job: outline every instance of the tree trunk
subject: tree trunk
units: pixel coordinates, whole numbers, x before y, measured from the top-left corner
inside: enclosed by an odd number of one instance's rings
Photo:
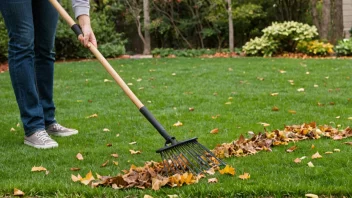
[[[321,32],[320,38],[328,41],[329,29],[331,22],[331,1],[329,0],[323,0],[322,15]]]
[[[149,0],[143,0],[143,4],[144,22],[144,41],[145,39],[144,45],[143,55],[147,55],[151,54],[151,46],[150,29],[150,21],[149,4]]]
[[[334,44],[339,40],[343,38],[343,27],[344,29],[343,20],[343,4],[342,0],[334,0],[333,18],[332,20],[334,25],[333,29],[334,29],[331,40],[332,44]]]
[[[228,4],[228,15],[229,31],[229,48],[230,52],[233,52],[234,48],[234,31],[233,24],[232,11],[231,0],[227,0]]]

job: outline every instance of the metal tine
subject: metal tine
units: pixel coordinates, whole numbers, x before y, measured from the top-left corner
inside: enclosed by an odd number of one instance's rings
[[[210,167],[210,166],[206,164],[210,164],[208,162],[204,161],[204,159],[200,156],[202,156],[204,155],[199,152],[195,152],[194,147],[191,145],[187,144],[184,146],[188,147],[188,149],[184,148],[187,150],[189,149],[189,151],[193,153],[194,156],[196,156],[195,158],[198,165],[202,168],[202,167],[206,168]],[[204,164],[205,166],[205,167],[203,166]]]
[[[199,150],[198,151],[201,155],[201,159],[205,160],[202,158],[203,155],[206,160],[208,164],[213,163],[213,162],[207,155],[211,153],[209,152],[208,151],[203,149],[199,144],[195,143],[193,144],[196,145],[191,147],[195,149],[195,150]]]
[[[174,166],[178,173],[182,173],[182,171],[178,168],[180,167],[183,171],[183,172],[187,171],[181,166],[183,165],[179,163],[177,159],[178,159],[178,155],[180,154],[173,149],[170,149],[168,153],[170,157],[170,159],[173,163],[173,167]]]
[[[225,165],[225,163],[214,155],[214,153],[213,153],[208,149],[206,147],[199,143],[197,143],[199,147],[203,148],[202,149],[207,151],[208,153],[209,154],[216,159],[219,163],[219,165]]]
[[[178,168],[177,159],[176,162],[174,158],[175,158],[173,151],[172,153],[172,150],[170,150],[166,151],[166,153],[168,158],[167,161],[169,164],[170,165],[169,161],[171,161],[171,172],[174,174],[180,172],[180,170]]]
[[[197,170],[196,172],[198,173],[202,171],[203,170],[199,170],[203,167],[200,162],[205,163],[207,163],[201,158],[200,157],[196,151],[195,153],[191,146],[187,144],[183,146],[182,149],[183,149],[187,152],[193,157],[191,158],[195,160],[192,161],[199,165],[199,167],[198,169],[197,166],[192,163],[195,168],[196,166]]]
[[[188,168],[189,167],[187,163],[188,162],[189,163],[190,163],[192,167],[195,167],[193,168],[189,168],[190,170],[191,171],[195,173],[196,173],[200,171],[198,167],[197,166],[194,162],[196,160],[191,160],[185,156],[184,156],[187,160],[187,162],[186,161],[185,164]],[[189,152],[189,151],[182,146],[180,147],[181,151],[183,150],[187,153],[188,153],[191,158],[191,159],[195,159],[194,158],[193,154]],[[197,170],[192,170],[195,169]]]
[[[187,164],[190,163],[193,167],[193,164],[189,159],[185,153],[181,150],[179,150],[178,149],[180,148],[176,147],[174,148],[177,150],[179,151],[176,152],[183,154],[181,155],[183,156],[178,155],[178,159],[179,159],[181,163],[180,163],[182,167],[186,166],[188,170],[190,170],[193,168]],[[183,170],[185,170],[184,168]]]
[[[164,166],[164,170],[166,174],[168,174],[170,170],[170,167],[167,159],[164,152],[162,152],[160,153],[163,161]]]

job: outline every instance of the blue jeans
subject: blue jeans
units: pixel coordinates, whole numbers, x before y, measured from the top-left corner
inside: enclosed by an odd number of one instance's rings
[[[48,0],[0,0],[0,10],[5,21],[8,32],[9,39],[8,56],[8,60],[10,76],[20,113],[21,118],[26,136],[29,136],[38,131],[55,122],[55,106],[53,100],[53,88],[54,66],[55,58],[54,47],[55,35],[58,18],[57,12]]]

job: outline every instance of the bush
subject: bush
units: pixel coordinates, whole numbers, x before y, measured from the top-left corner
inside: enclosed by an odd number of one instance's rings
[[[325,43],[318,40],[314,40],[312,41],[301,41],[297,44],[296,51],[310,55],[318,55],[323,56],[330,55],[334,53],[333,47],[334,47],[333,45],[329,43]]]
[[[279,23],[275,22],[272,23],[272,25],[262,30],[264,33],[264,35],[262,35],[270,40],[278,41],[279,45],[279,51],[281,51],[294,52],[296,48],[297,43],[300,41],[305,41],[310,40],[318,36],[318,32],[316,27],[301,23],[292,21],[288,21],[288,22]]]
[[[337,54],[337,55],[342,56],[348,56],[352,55],[352,38],[348,39],[345,39],[338,41],[337,45],[335,46],[335,50]]]
[[[8,37],[4,21],[0,14],[0,63],[6,61],[8,56]]]
[[[266,37],[257,37],[253,39],[252,39],[245,44],[242,49],[246,55],[253,56],[271,56],[277,51],[278,47],[278,43],[275,41],[271,40]]]

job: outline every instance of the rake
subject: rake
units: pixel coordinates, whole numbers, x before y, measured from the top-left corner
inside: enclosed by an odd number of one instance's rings
[[[165,174],[171,174],[188,172],[192,172],[197,174],[214,166],[222,166],[226,164],[219,159],[208,149],[197,141],[197,138],[193,138],[185,141],[177,141],[176,138],[169,135],[164,128],[155,118],[130,89],[127,85],[98,50],[91,42],[87,45],[89,49],[104,67],[131,100],[136,106],[144,117],[148,120],[166,141],[164,147],[157,150],[156,152],[161,154],[161,156]],[[54,7],[68,24],[77,36],[83,34],[80,28],[61,5],[59,4],[57,0],[49,0]]]

